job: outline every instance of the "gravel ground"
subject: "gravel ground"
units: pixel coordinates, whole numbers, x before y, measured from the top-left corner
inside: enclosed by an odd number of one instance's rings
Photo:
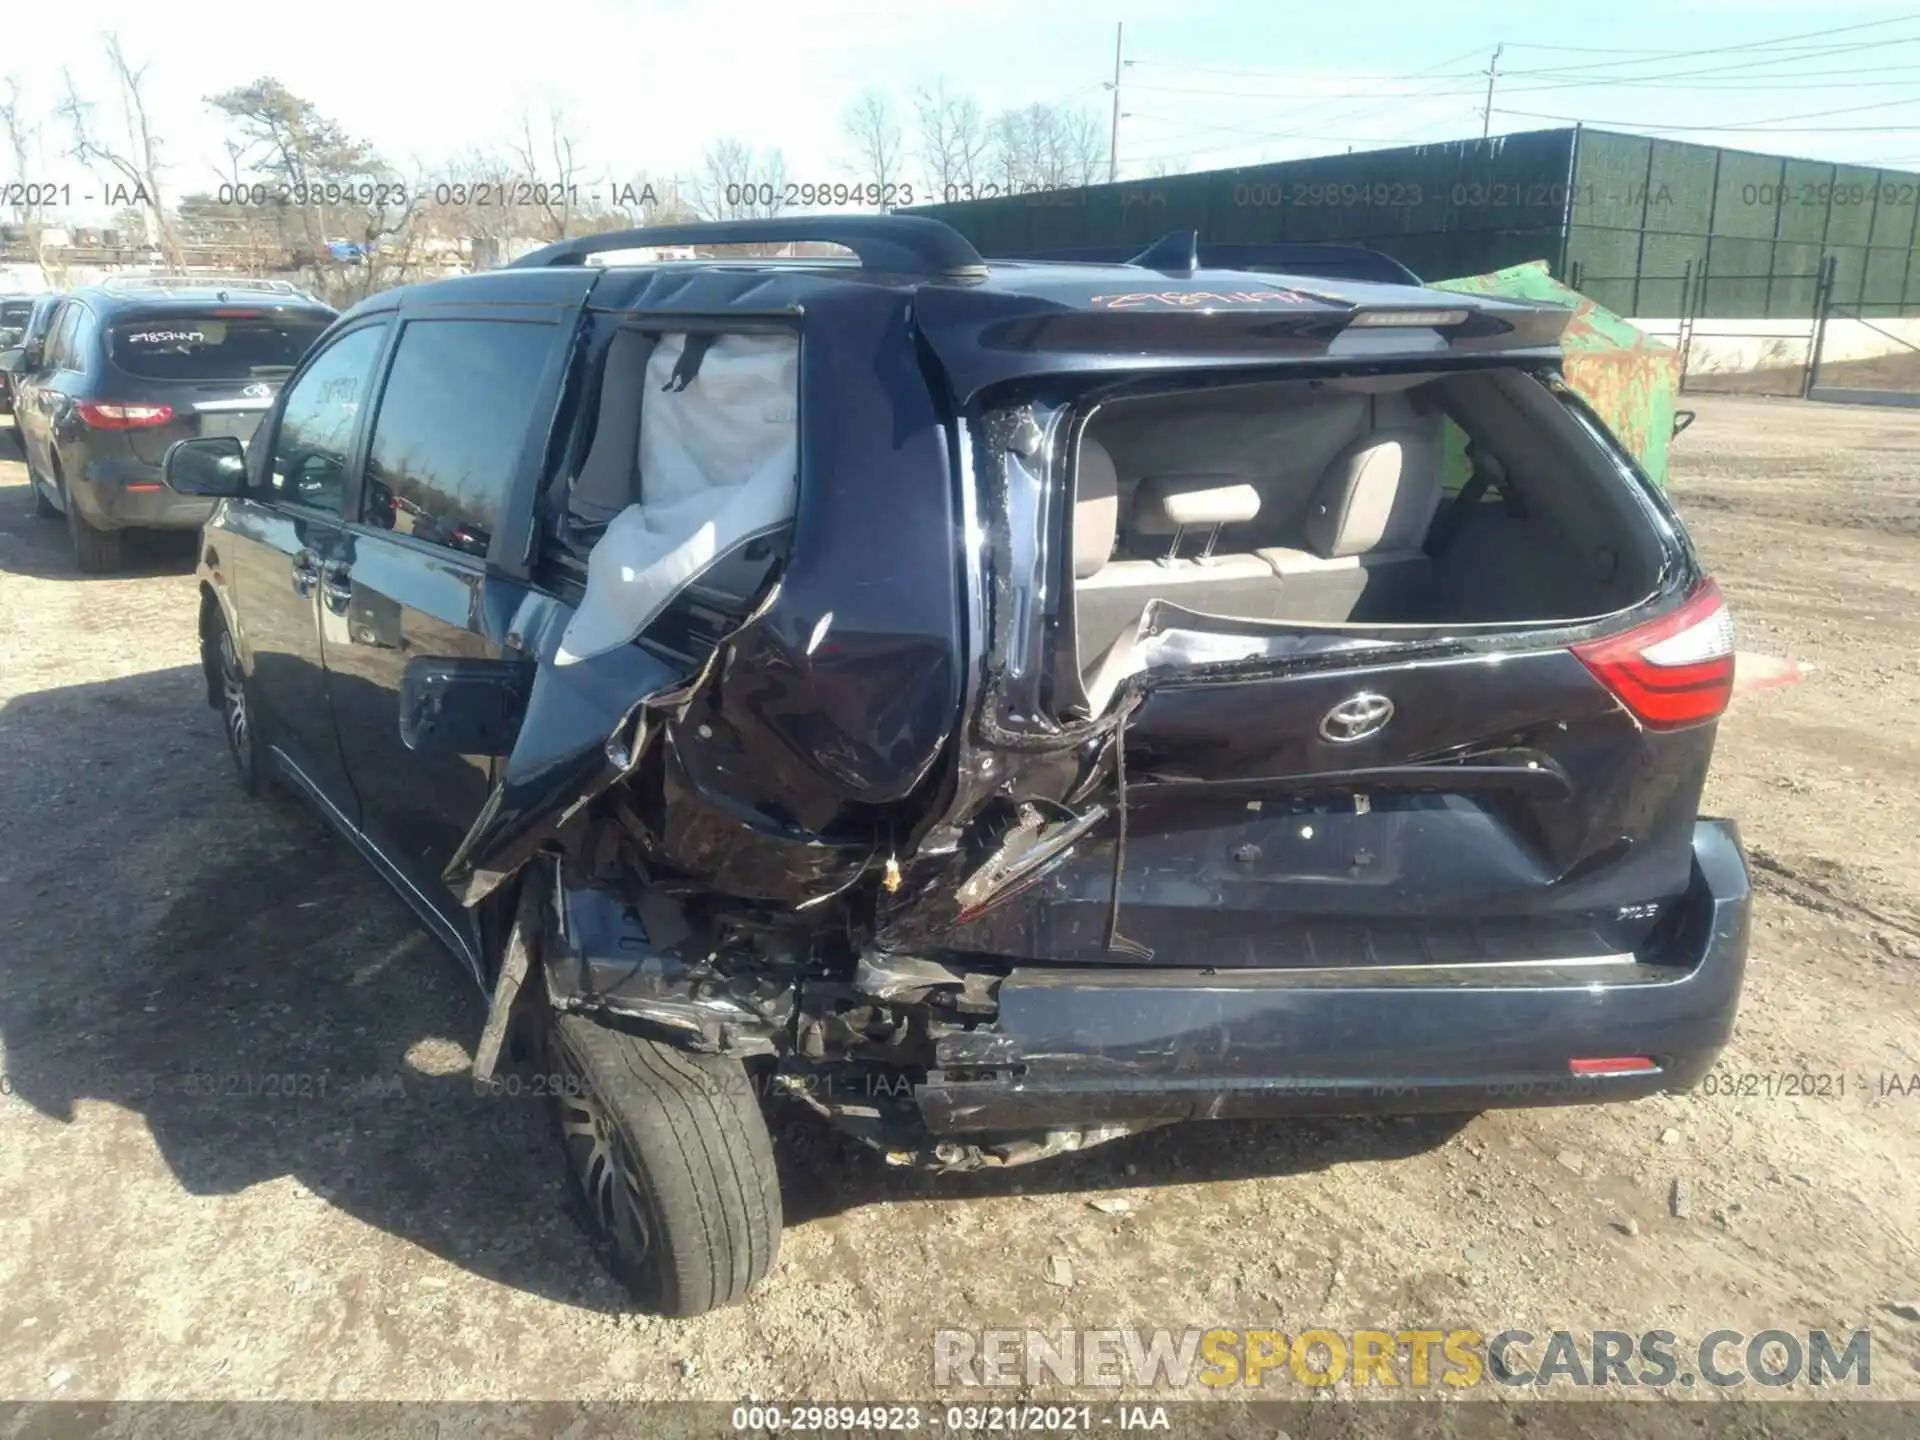
[[[482,998],[360,861],[294,801],[247,802],[237,790],[197,670],[190,544],[149,546],[139,573],[100,580],[75,574],[60,523],[30,519],[22,466],[0,459],[0,939],[10,960],[0,969],[0,1395],[18,1398],[894,1398],[933,1395],[931,1332],[938,1326],[1474,1327],[1480,1329],[1873,1330],[1873,1396],[1920,1398],[1920,1094],[1883,1093],[1884,1077],[1920,1074],[1915,968],[1920,958],[1920,542],[1920,413],[1713,398],[1676,448],[1675,494],[1735,608],[1743,648],[1795,659],[1804,681],[1743,696],[1723,725],[1709,808],[1742,821],[1760,886],[1749,986],[1725,1073],[1761,1077],[1762,1094],[1693,1094],[1607,1108],[1500,1112],[1462,1120],[1203,1125],[1160,1132],[1010,1175],[945,1180],[894,1171],[796,1117],[777,1129],[790,1224],[775,1274],[747,1306],[685,1323],[629,1314],[564,1209],[555,1153],[534,1103],[474,1097],[462,1074],[483,1019]],[[196,1092],[194,1076],[296,1076],[293,1097]],[[1768,1096],[1765,1076],[1845,1076],[1845,1094]]]

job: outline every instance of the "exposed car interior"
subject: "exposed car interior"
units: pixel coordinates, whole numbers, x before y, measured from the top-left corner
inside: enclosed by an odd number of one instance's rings
[[[1112,402],[1096,411],[1080,437],[1070,523],[1076,646],[1087,702],[1096,711],[1131,669],[1130,650],[1153,601],[1212,616],[1311,626],[1382,626],[1507,623],[1603,614],[1634,604],[1656,587],[1660,557],[1621,487],[1587,473],[1609,457],[1577,433],[1578,422],[1543,385],[1522,372],[1489,370],[1235,385]]]
[[[630,640],[671,610],[664,638],[678,650],[701,642],[757,589],[792,518],[797,482],[798,341],[792,335],[664,334],[623,330],[613,335],[604,358],[585,452],[570,483],[556,486],[548,505],[554,529],[574,561],[586,560],[586,591],[565,652],[581,659]]]

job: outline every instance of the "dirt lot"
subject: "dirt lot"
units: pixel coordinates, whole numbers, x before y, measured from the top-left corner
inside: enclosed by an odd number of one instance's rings
[[[1220,1124],[1161,1132],[1009,1176],[945,1181],[896,1172],[794,1118],[780,1132],[790,1224],[775,1275],[747,1307],[684,1324],[628,1315],[565,1211],[542,1116],[531,1102],[476,1099],[461,1074],[483,1018],[482,1000],[360,861],[294,802],[248,803],[237,790],[197,673],[190,546],[155,547],[138,576],[82,580],[57,521],[32,520],[20,465],[0,462],[0,940],[0,1215],[0,1394],[13,1397],[892,1398],[932,1395],[931,1332],[938,1326],[1411,1327],[1801,1330],[1873,1330],[1873,1394],[1920,1398],[1920,1094],[1881,1093],[1882,1077],[1920,1074],[1920,413],[1713,399],[1677,446],[1676,495],[1735,607],[1743,648],[1798,660],[1804,681],[1743,696],[1723,727],[1710,808],[1742,821],[1761,886],[1750,978],[1727,1074],[1845,1076],[1845,1093],[1816,1098],[1696,1094],[1604,1109],[1503,1112],[1462,1121]],[[325,1092],[294,1099],[189,1093],[188,1074],[319,1076]],[[1051,1257],[1068,1259],[1072,1284],[1049,1283]],[[1690,1213],[1670,1213],[1674,1180],[1685,1182]]]

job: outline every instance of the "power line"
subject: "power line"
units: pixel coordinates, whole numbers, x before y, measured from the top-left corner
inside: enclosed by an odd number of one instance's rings
[[[1917,17],[1908,15],[1840,27],[1836,27],[1732,45],[1676,51],[1662,58],[1690,58],[1720,54],[1738,53],[1784,45],[1806,40],[1816,40],[1889,25],[1913,23]],[[1622,65],[1647,64],[1645,57],[1640,59],[1592,62],[1585,67],[1590,70]],[[1526,47],[1518,45],[1514,48],[1551,48],[1547,47]]]
[[[1590,88],[1618,89],[1622,88],[1667,89],[1713,94],[1774,93],[1784,90],[1838,89],[1915,83],[1915,67],[1911,63],[1853,70],[1813,71],[1770,77],[1763,81],[1748,79],[1705,80],[1684,84],[1661,80],[1631,81],[1621,78],[1589,83],[1574,82],[1537,86],[1511,85],[1504,95],[1554,90]],[[1858,78],[1876,74],[1893,74],[1904,78],[1894,80],[1875,80]],[[1815,79],[1817,75],[1845,76],[1849,78],[1831,80]]]
[[[1868,50],[1881,51],[1904,44],[1920,43],[1920,35],[1801,50],[1793,53],[1700,68],[1665,72],[1649,75],[1603,75],[1595,77],[1591,68],[1559,68],[1509,71],[1511,75],[1532,78],[1559,78],[1562,85],[1593,86],[1617,84],[1628,85],[1652,81],[1715,76],[1737,71],[1749,71],[1771,66],[1798,63]]]
[[[1593,75],[1594,66],[1508,69],[1500,74],[1502,79],[1524,78],[1551,79],[1553,83],[1512,87],[1508,92],[1625,85],[1659,86],[1670,80],[1710,79],[1717,76],[1920,42],[1920,35],[1902,38],[1815,48],[1721,65],[1664,71],[1643,75]],[[1233,100],[1258,100],[1275,97],[1271,91],[1198,86],[1161,85],[1137,82],[1134,88],[1158,93],[1190,95]],[[1431,73],[1415,71],[1415,76],[1340,76],[1322,72],[1293,72],[1301,80],[1335,80],[1352,85],[1392,84]],[[1805,76],[1858,74],[1867,72],[1839,69],[1778,73],[1779,79],[1788,80]],[[1618,64],[1647,64],[1656,59],[1672,59],[1717,52],[1662,52],[1644,59]],[[1480,80],[1487,73],[1484,69],[1431,76],[1436,79]],[[1241,74],[1278,81],[1284,77],[1282,72],[1231,71],[1219,70],[1208,73]],[[1134,61],[1129,65],[1151,65],[1155,62]],[[1755,79],[1764,83],[1773,76],[1760,76]],[[1735,81],[1729,88],[1748,83]]]
[[[1435,72],[1441,72],[1480,52],[1477,47],[1398,78],[1407,82],[1436,78]],[[1244,147],[1231,143],[1204,148],[1144,157],[1140,163],[1146,164],[1168,159],[1180,159]],[[1321,97],[1282,110],[1272,118],[1280,120],[1299,115],[1328,104],[1339,104],[1343,98]],[[1316,126],[1333,126],[1370,107],[1364,104],[1325,116],[1314,117]],[[1319,137],[1289,133],[1286,129],[1263,132],[1257,137],[1265,140],[1314,139]],[[1412,91],[1390,97],[1401,101],[1438,97],[1442,92],[1430,89]],[[1451,85],[1453,77],[1447,76],[1445,83]]]
[[[1138,60],[1129,62],[1133,67],[1199,73],[1243,76],[1274,81],[1325,79],[1330,73],[1324,70],[1293,70],[1194,66],[1170,62]],[[1383,81],[1404,80],[1407,76],[1393,74],[1343,75],[1338,78],[1360,81]],[[1480,72],[1464,72],[1472,75]]]
[[[1136,82],[1132,89],[1156,93],[1189,95],[1220,99],[1266,101],[1292,97],[1288,94],[1239,90],[1229,90],[1155,85]],[[1485,70],[1464,71],[1453,75],[1431,77],[1438,79],[1478,80],[1484,77]],[[1364,97],[1352,94],[1342,94],[1323,98],[1335,102]],[[1397,78],[1403,81],[1407,77],[1381,77],[1376,81],[1369,81],[1365,83],[1389,85]],[[1320,79],[1349,84],[1348,76],[1324,75]],[[1398,92],[1390,88],[1377,91],[1378,98],[1393,98]],[[1477,87],[1471,93],[1477,93]]]
[[[1718,94],[1774,89],[1770,83],[1845,71],[1778,71],[1723,83],[1717,77],[1776,66],[1794,65],[1842,54],[1920,42],[1920,35],[1814,47],[1804,44],[1917,21],[1911,14],[1728,45],[1674,50],[1556,46],[1515,43],[1512,49],[1620,55],[1633,57],[1587,63],[1577,68],[1549,66],[1501,72],[1498,64],[1507,44],[1499,44],[1484,71],[1438,74],[1476,52],[1470,51],[1404,76],[1364,77],[1367,84],[1438,80],[1442,84],[1408,92],[1318,98],[1285,109],[1271,118],[1282,122],[1351,97],[1362,102],[1359,106],[1311,117],[1315,131],[1330,129],[1384,99],[1399,101],[1458,98],[1474,92],[1447,88],[1468,77],[1486,78],[1486,94],[1480,110],[1483,139],[1490,135],[1492,114],[1565,123],[1587,123],[1656,132],[1763,131],[1776,128],[1809,133],[1825,130],[1870,132],[1881,127],[1789,127],[1783,122],[1885,108],[1914,101],[1902,100],[1717,125],[1654,126],[1584,121],[1583,117],[1501,108],[1493,104],[1496,82],[1524,77],[1550,83],[1512,86],[1504,94],[1561,89],[1596,88],[1609,85],[1659,87],[1669,82],[1696,79],[1710,82],[1696,88]],[[1639,74],[1598,73],[1639,68],[1667,61],[1778,50],[1796,46],[1790,53],[1770,54],[1722,65]],[[1255,133],[1228,126],[1186,126],[1199,132],[1245,134],[1262,141],[1303,140],[1330,143],[1364,138],[1313,134],[1279,128]],[[1267,97],[1255,91],[1148,85],[1136,87],[1157,93],[1188,94],[1228,100],[1259,100]],[[1229,142],[1142,158],[1141,164],[1206,155],[1250,146]],[[1158,68],[1261,77],[1263,72],[1168,65]],[[1154,123],[1182,124],[1162,117],[1143,116]],[[1366,137],[1364,143],[1409,143]],[[1883,127],[1900,132],[1908,127]]]
[[[1602,128],[1618,128],[1630,130],[1699,131],[1735,131],[1775,127],[1786,121],[1819,118],[1906,105],[1920,104],[1920,97],[1906,97],[1901,99],[1792,115],[1766,117],[1750,121],[1700,125],[1653,126],[1614,121],[1589,121],[1573,116],[1543,115],[1531,112],[1502,109],[1500,113],[1534,118],[1557,119],[1593,125]]]

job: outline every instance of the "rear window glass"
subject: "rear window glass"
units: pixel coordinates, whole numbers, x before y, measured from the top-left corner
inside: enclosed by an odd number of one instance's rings
[[[16,343],[28,323],[32,309],[32,301],[0,302],[0,344]]]
[[[147,378],[171,380],[212,380],[282,376],[291,372],[333,319],[327,314],[224,316],[204,310],[158,314],[115,323],[109,329],[109,349],[114,365],[124,372]]]

